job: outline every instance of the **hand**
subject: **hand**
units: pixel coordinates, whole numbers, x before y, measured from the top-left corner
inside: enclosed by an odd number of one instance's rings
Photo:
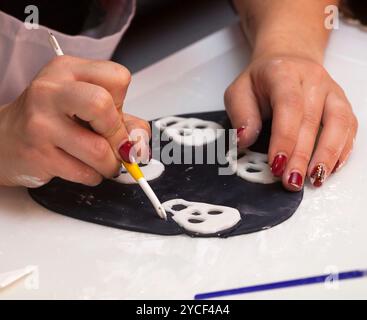
[[[123,113],[121,109],[130,80],[130,74],[127,69],[114,62],[86,60],[63,55],[54,59],[44,67],[21,96],[12,103],[0,108],[0,184],[12,186],[20,185],[28,187],[39,187],[54,177],[60,177],[67,180],[93,186],[99,184],[103,177],[111,177],[117,174],[121,165],[121,156],[128,160],[132,145],[129,141],[129,133],[139,128],[145,143],[140,143],[140,155],[149,154],[149,145],[150,125],[144,121]]]
[[[273,56],[269,55],[256,58],[252,61],[246,70],[230,85],[225,94],[225,104],[233,126],[238,129],[239,148],[246,148],[255,142],[261,129],[262,120],[272,116],[272,131],[268,156],[272,171],[275,176],[282,177],[283,184],[288,190],[297,191],[301,189],[306,175],[310,178],[312,185],[319,187],[334,170],[341,168],[346,161],[352,149],[358,126],[357,120],[353,113],[351,106],[343,91],[322,66],[309,58],[298,56]]]

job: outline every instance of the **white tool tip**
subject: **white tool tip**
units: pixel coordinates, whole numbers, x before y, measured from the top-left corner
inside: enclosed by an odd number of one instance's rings
[[[166,212],[164,208],[160,202],[156,195],[148,183],[145,178],[141,178],[137,181],[151,202],[156,211],[160,218],[167,220],[167,216]]]

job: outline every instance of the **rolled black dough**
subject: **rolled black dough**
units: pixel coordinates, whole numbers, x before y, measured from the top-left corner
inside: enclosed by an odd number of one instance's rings
[[[242,218],[241,222],[234,228],[213,236],[226,237],[250,233],[270,228],[283,222],[292,216],[298,207],[303,197],[303,191],[294,193],[286,191],[279,182],[271,184],[264,184],[250,183],[235,175],[218,175],[219,164],[208,165],[180,164],[165,165],[165,172],[158,178],[149,182],[161,202],[179,198],[194,202],[201,202],[232,207],[238,209]],[[177,235],[186,233],[192,236],[202,236],[187,232],[174,222],[171,216],[165,221],[159,218],[147,198],[138,185],[128,185],[105,179],[98,187],[90,187],[56,178],[47,184],[37,189],[29,189],[29,193],[34,200],[46,208],[61,214],[74,218],[107,226],[134,231],[162,235]],[[226,129],[231,129],[230,121],[224,111],[211,112],[182,115],[185,117],[193,117],[218,122]],[[262,131],[257,142],[250,149],[258,152],[267,153],[271,127],[270,123],[264,123]],[[160,143],[162,148],[166,143]]]

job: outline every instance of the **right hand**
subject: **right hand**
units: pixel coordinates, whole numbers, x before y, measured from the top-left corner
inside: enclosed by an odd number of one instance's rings
[[[123,114],[121,110],[131,77],[129,71],[119,64],[107,61],[87,60],[63,55],[54,59],[44,67],[24,92],[14,102],[0,108],[0,185],[38,187],[48,182],[54,177],[60,177],[67,180],[92,186],[99,184],[104,177],[112,177],[118,174],[121,164],[120,147],[129,140],[129,133],[136,128],[141,130],[145,147],[141,147],[141,154],[149,154],[149,146],[150,128],[148,123],[127,114]]]

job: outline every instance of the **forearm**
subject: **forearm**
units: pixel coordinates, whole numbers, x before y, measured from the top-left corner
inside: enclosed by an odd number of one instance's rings
[[[337,5],[339,0],[234,0],[235,5],[240,15],[243,27],[246,34],[253,49],[253,58],[269,54],[289,55],[294,54],[309,58],[320,63],[322,62],[330,31],[324,25],[325,17],[325,7],[329,5]]]
[[[8,140],[7,133],[7,127],[6,122],[7,120],[6,109],[9,105],[0,105],[0,186],[6,186],[11,185],[9,181],[6,177],[6,169],[4,172],[4,165],[2,157],[6,152],[5,144],[7,143],[7,138]]]

